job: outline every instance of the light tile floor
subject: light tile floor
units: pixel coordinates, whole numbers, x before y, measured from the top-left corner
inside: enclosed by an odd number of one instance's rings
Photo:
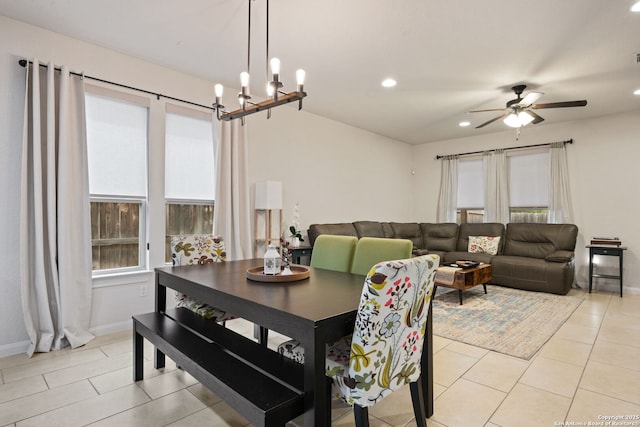
[[[640,295],[628,295],[622,298],[615,294],[572,290],[571,294],[584,295],[585,300],[564,325],[531,360],[526,361],[434,336],[434,360],[435,414],[427,421],[430,427],[467,427],[476,426],[509,427],[579,425],[601,421],[607,416],[629,416],[628,425],[640,426],[640,328]],[[135,384],[132,380],[132,333],[128,331],[98,337],[82,348],[37,355],[30,359],[23,355],[0,358],[0,426],[221,426],[246,426],[247,421],[188,374],[178,369],[169,360],[164,370],[154,370],[150,358],[153,348],[146,342],[145,379]],[[415,426],[408,389],[404,389],[386,398],[370,410],[371,426]],[[350,427],[354,424],[351,409],[335,400],[333,407],[333,425]],[[233,320],[227,326],[252,336],[252,325],[242,320]],[[275,346],[285,338],[270,332],[270,346]],[[300,419],[291,424],[302,425]]]

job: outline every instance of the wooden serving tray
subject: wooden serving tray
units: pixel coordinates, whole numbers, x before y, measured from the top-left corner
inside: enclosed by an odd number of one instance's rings
[[[310,275],[310,268],[305,266],[297,265],[290,265],[291,275],[283,275],[279,274],[275,275],[268,275],[264,274],[264,269],[262,266],[249,268],[246,273],[247,278],[254,281],[277,283],[290,282],[302,280],[308,278]]]

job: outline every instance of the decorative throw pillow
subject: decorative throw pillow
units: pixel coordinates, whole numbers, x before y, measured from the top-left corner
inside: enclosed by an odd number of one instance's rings
[[[500,240],[500,236],[469,236],[468,248],[468,252],[473,253],[485,253],[491,255],[497,255]]]

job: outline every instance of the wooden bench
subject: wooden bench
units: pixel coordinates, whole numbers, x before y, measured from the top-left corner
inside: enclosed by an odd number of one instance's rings
[[[154,312],[133,316],[134,338],[134,381],[143,380],[143,337],[156,347],[155,368],[164,368],[164,355],[168,356],[179,366],[224,400],[239,413],[256,426],[280,426],[304,413],[303,366],[286,358],[231,330],[195,314],[183,308],[163,312]]]

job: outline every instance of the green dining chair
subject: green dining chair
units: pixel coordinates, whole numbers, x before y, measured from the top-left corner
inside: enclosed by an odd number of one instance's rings
[[[372,267],[379,262],[384,261],[404,259],[411,258],[413,246],[413,244],[410,240],[404,239],[361,237],[357,243],[352,263],[349,271],[354,274],[367,275]]]
[[[348,273],[349,272],[358,239],[354,236],[330,235],[319,235],[314,242],[310,265],[311,267]],[[292,339],[282,343],[278,347],[278,352],[283,355],[291,359],[300,363],[304,363],[304,350],[299,341]]]
[[[320,235],[315,240],[310,262],[310,267],[342,272],[349,272],[354,253],[358,239],[353,236],[331,235]]]

